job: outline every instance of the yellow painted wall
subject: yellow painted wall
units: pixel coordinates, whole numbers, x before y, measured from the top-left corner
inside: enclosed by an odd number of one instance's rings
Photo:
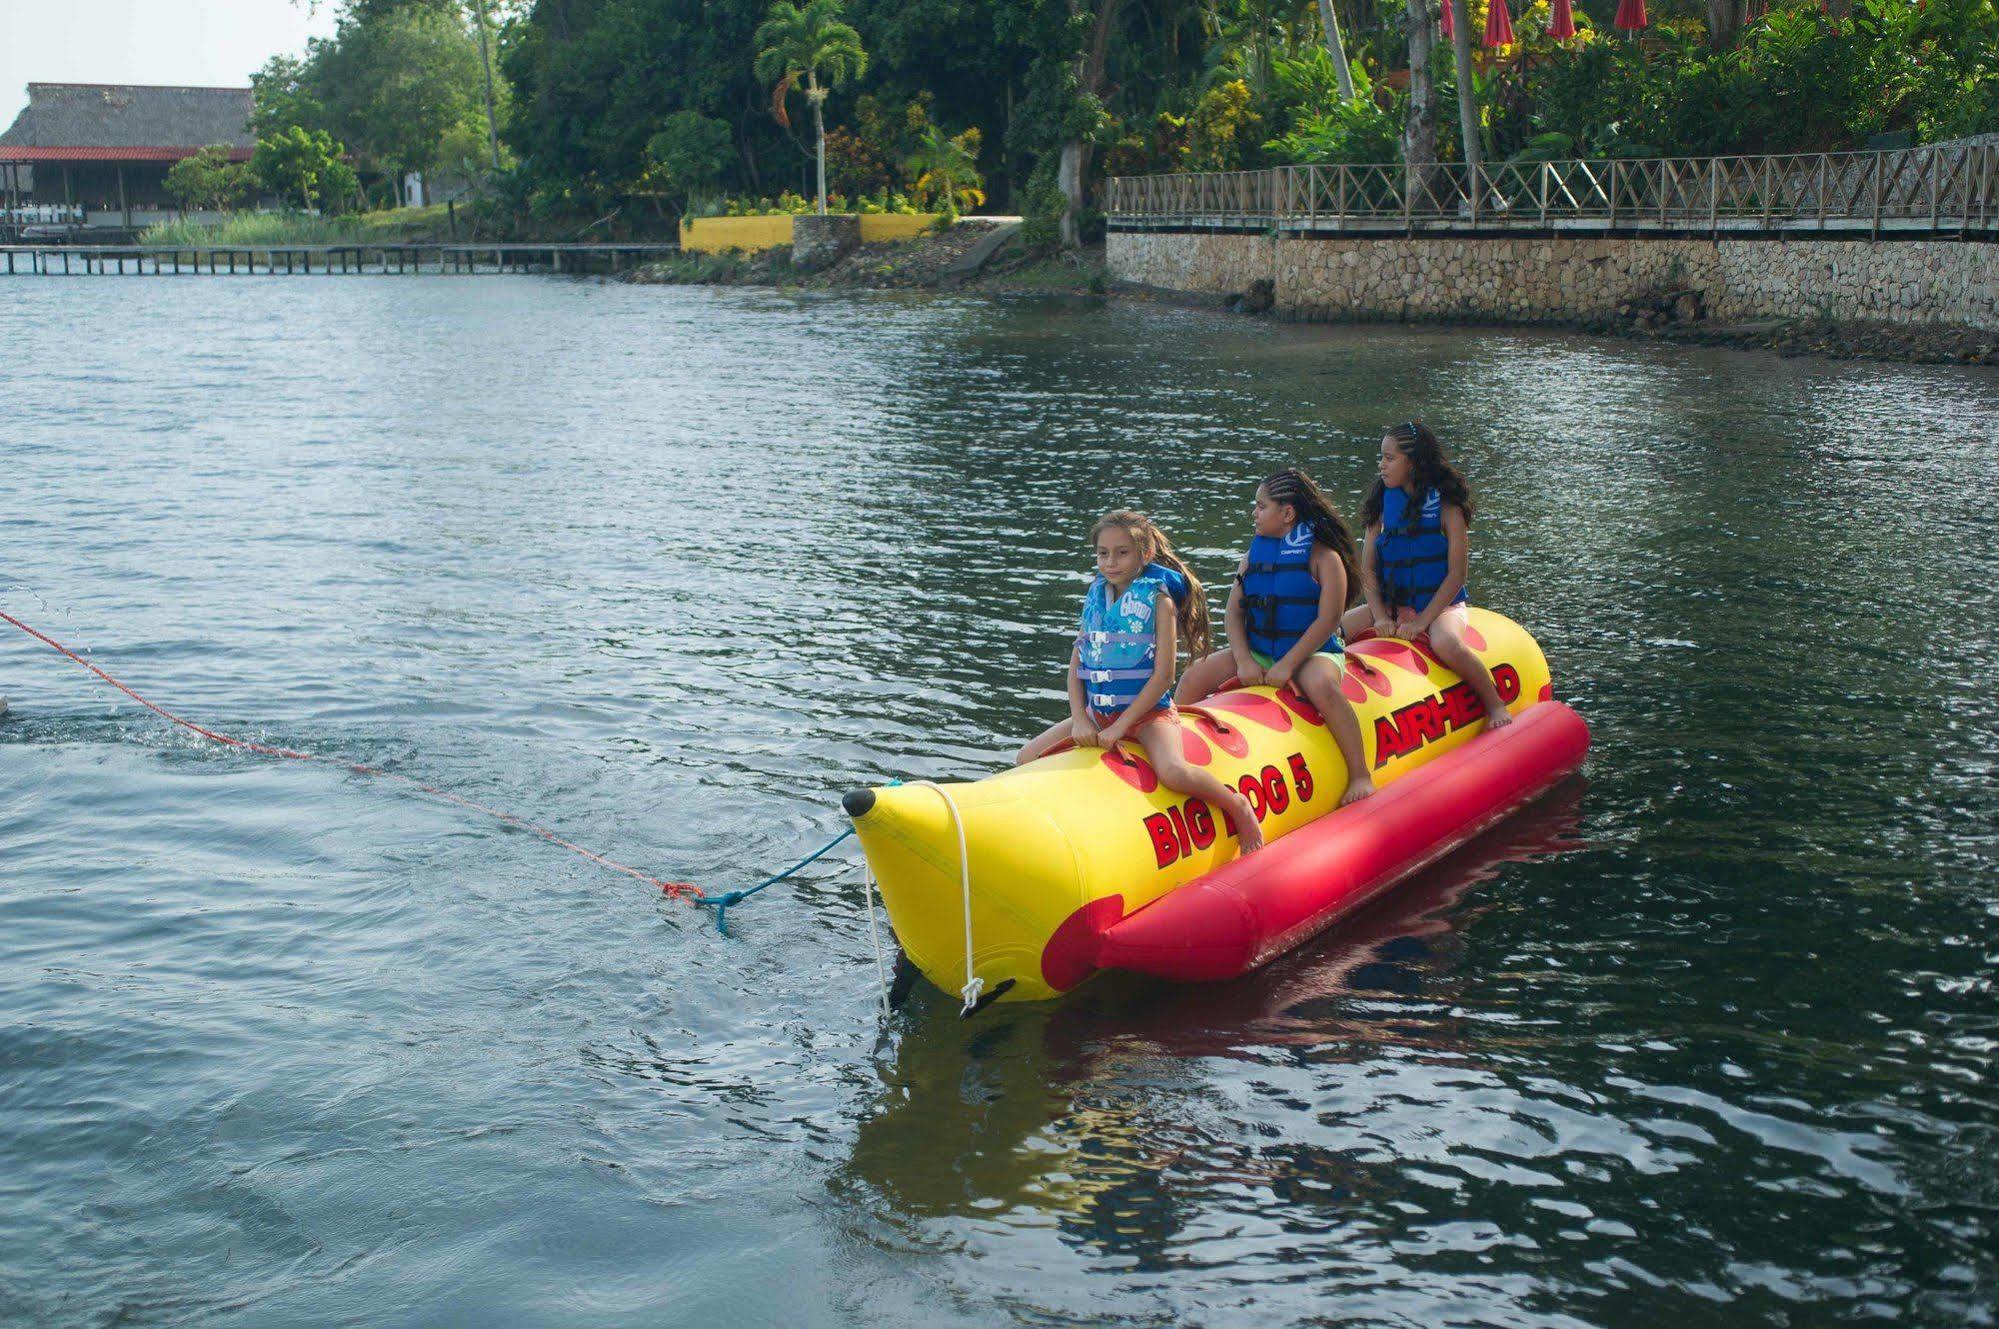
[[[791,215],[752,217],[707,217],[681,222],[680,243],[684,252],[756,251],[791,246],[793,234]],[[920,235],[935,222],[936,214],[899,215],[883,214],[862,214],[859,219],[861,240],[865,243],[906,240]]]
[[[870,243],[910,239],[920,234],[936,222],[937,214],[898,215],[890,214],[861,214],[860,219],[860,237],[863,243]]]
[[[709,217],[681,222],[680,241],[683,252],[719,252],[732,249],[752,251],[791,246],[792,242],[792,217],[788,215],[752,217]]]

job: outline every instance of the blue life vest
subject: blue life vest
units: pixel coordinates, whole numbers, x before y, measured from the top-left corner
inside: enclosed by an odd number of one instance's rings
[[[1380,589],[1392,613],[1404,607],[1421,613],[1449,574],[1449,539],[1440,522],[1443,502],[1440,492],[1432,488],[1417,509],[1403,490],[1395,486],[1384,491],[1379,535],[1376,542],[1376,564]],[[1451,604],[1468,602],[1468,588],[1461,587]]]
[[[1092,582],[1083,607],[1077,639],[1077,673],[1083,684],[1088,708],[1115,716],[1129,707],[1153,675],[1157,652],[1155,605],[1162,589],[1178,603],[1185,603],[1190,587],[1183,574],[1156,563],[1148,563],[1121,596],[1112,602],[1107,581],[1100,575]],[[1161,709],[1171,704],[1170,690],[1158,699]]]
[[[1252,541],[1239,581],[1249,647],[1275,660],[1286,654],[1318,617],[1320,585],[1309,569],[1315,545],[1315,532],[1310,522],[1301,522],[1283,537],[1256,536]]]

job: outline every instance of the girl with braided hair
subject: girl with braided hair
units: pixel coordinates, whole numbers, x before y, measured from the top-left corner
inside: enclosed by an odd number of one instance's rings
[[[1252,514],[1254,538],[1237,571],[1226,607],[1229,647],[1191,665],[1179,685],[1178,699],[1186,704],[1211,694],[1234,677],[1245,686],[1264,684],[1280,689],[1295,683],[1323,716],[1349,772],[1341,806],[1366,798],[1374,792],[1357,719],[1343,694],[1344,648],[1338,629],[1356,579],[1355,547],[1347,526],[1315,482],[1299,468],[1286,468],[1267,477],[1257,489]]]
[[[1091,530],[1098,571],[1088,590],[1068,671],[1069,718],[1052,726],[1018,750],[1016,765],[1031,762],[1069,741],[1077,747],[1113,750],[1125,739],[1137,741],[1164,787],[1200,797],[1225,812],[1237,832],[1241,854],[1256,850],[1264,840],[1254,810],[1242,792],[1185,760],[1178,713],[1171,697],[1179,643],[1184,636],[1196,657],[1208,650],[1209,627],[1203,588],[1160,529],[1140,512],[1121,510],[1104,515]]]
[[[1468,528],[1474,505],[1465,477],[1448,461],[1434,432],[1414,420],[1390,427],[1382,438],[1378,477],[1363,500],[1362,521],[1365,527],[1362,579],[1364,601],[1345,616],[1342,627],[1349,639],[1364,633],[1412,640],[1426,633],[1435,658],[1471,686],[1486,711],[1489,730],[1510,724],[1513,717],[1499,696],[1488,667],[1462,640],[1468,602]]]

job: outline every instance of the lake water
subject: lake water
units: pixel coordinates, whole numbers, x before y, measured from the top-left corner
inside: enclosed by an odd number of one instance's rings
[[[1301,328],[1162,307],[668,289],[496,278],[19,280],[0,287],[0,604],[160,700],[221,731],[379,765],[533,818],[657,875],[740,887],[831,836],[841,790],[887,778],[976,776],[1055,715],[1092,517],[1127,502],[1154,512],[1211,581],[1226,580],[1259,475],[1303,460],[1351,512],[1385,424],[1421,413],[1453,444],[1479,492],[1472,593],[1534,630],[1597,739],[1585,776],[1341,929],[1246,981],[1202,990],[1107,978],[1058,1005],[995,1008],[968,1025],[935,993],[883,1026],[851,846],[736,911],[726,939],[696,909],[480,817],[338,769],[261,759],[202,744],[0,623],[0,1166],[0,1321],[76,1325],[1225,1324],[1585,1325],[1990,1324],[1999,1312],[1999,780],[1999,556],[1992,514],[1999,374],[1840,363],[1502,331]]]

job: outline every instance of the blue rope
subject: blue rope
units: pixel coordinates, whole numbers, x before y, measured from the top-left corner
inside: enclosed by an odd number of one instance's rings
[[[726,937],[726,911],[766,888],[790,877],[811,863],[822,857],[855,833],[855,827],[849,826],[826,844],[791,866],[746,889],[729,891],[717,896],[699,898],[696,902],[699,906],[715,908],[717,932]]]
[[[697,898],[695,902],[698,906],[715,908],[717,932],[726,937],[726,911],[768,887],[793,875],[806,866],[822,857],[856,832],[856,828],[850,825],[826,844],[791,866],[749,888],[726,892],[718,896]],[[887,781],[889,787],[901,786],[903,781],[897,778]]]

